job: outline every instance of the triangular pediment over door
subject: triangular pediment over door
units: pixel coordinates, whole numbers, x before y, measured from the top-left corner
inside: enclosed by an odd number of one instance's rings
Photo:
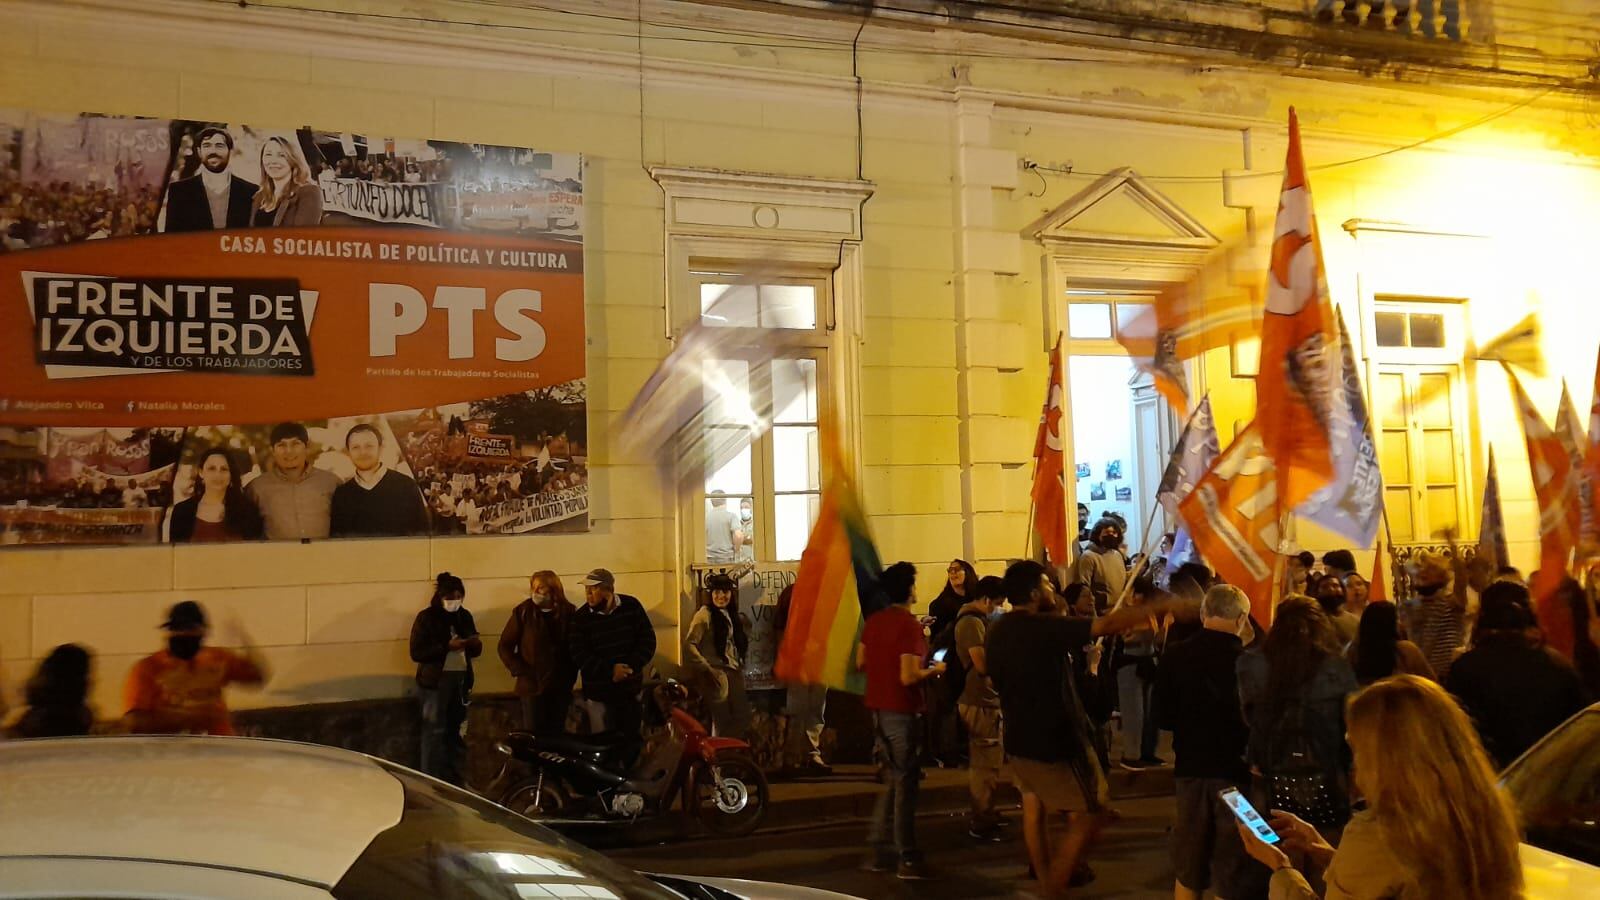
[[[1053,255],[1070,259],[1076,277],[1170,281],[1183,280],[1221,241],[1197,219],[1129,168],[1120,168],[1100,178],[1027,227],[1024,233],[1042,243]]]

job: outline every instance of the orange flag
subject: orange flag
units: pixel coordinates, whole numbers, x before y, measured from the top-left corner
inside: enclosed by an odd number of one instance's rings
[[[1065,465],[1061,435],[1064,388],[1060,336],[1050,355],[1050,370],[1047,393],[1034,449],[1035,471],[1031,495],[1034,506],[1034,530],[1053,565],[1064,566],[1069,564],[1068,548],[1069,536],[1064,483]]]
[[[1273,460],[1279,479],[1279,499],[1284,509],[1294,509],[1335,476],[1330,424],[1333,401],[1340,390],[1338,359],[1332,352],[1337,340],[1295,111],[1290,109],[1289,143],[1272,248],[1265,312],[1263,317],[1259,372],[1256,379],[1257,411],[1255,420],[1265,452]]]
[[[1254,248],[1241,241],[1216,250],[1184,281],[1169,284],[1159,291],[1151,304],[1125,325],[1117,327],[1117,338],[1139,368],[1152,376],[1153,384],[1174,409],[1185,410],[1191,407],[1189,386],[1183,363],[1206,351],[1229,346],[1242,335],[1256,332],[1263,276]]]
[[[1540,415],[1517,378],[1508,366],[1507,370],[1523,425],[1531,474],[1540,512],[1540,569],[1531,589],[1539,622],[1550,646],[1570,658],[1574,647],[1573,625],[1570,612],[1555,594],[1562,580],[1567,576],[1569,561],[1576,539],[1569,510],[1573,496],[1571,489],[1571,457],[1559,438]]]
[[[1588,560],[1600,555],[1600,362],[1597,362],[1594,393],[1591,404],[1591,414],[1583,460],[1577,479],[1580,511],[1579,552],[1582,559]]]
[[[1369,583],[1369,601],[1391,601],[1384,576],[1384,555],[1382,542],[1377,542],[1375,546],[1375,555],[1374,566]]]
[[[1568,483],[1570,497],[1567,504],[1568,526],[1576,541],[1582,535],[1583,501],[1580,492],[1581,473],[1585,456],[1586,437],[1584,428],[1574,406],[1568,386],[1563,378],[1561,397],[1554,432],[1571,459],[1571,476]]]
[[[1253,616],[1264,626],[1270,626],[1273,608],[1272,574],[1279,545],[1279,505],[1277,501],[1277,478],[1272,459],[1265,454],[1257,424],[1252,423],[1219,455],[1208,472],[1178,505],[1178,513],[1198,550],[1223,580],[1244,590],[1250,598]]]

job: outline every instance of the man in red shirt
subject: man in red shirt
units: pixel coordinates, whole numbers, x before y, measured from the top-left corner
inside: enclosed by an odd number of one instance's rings
[[[219,648],[201,647],[208,630],[204,610],[192,600],[174,604],[163,627],[168,635],[168,648],[142,659],[129,673],[125,691],[127,711],[125,721],[129,731],[139,734],[183,733],[222,735],[235,735],[222,690],[230,683],[260,686],[267,679],[267,668],[240,632],[241,653]]]
[[[869,842],[874,853],[867,866],[872,872],[895,869],[899,878],[909,880],[931,877],[915,842],[914,821],[920,772],[920,715],[924,709],[921,682],[946,670],[942,660],[926,665],[927,648],[921,621],[909,611],[915,599],[915,567],[909,562],[898,562],[884,570],[879,582],[890,605],[868,617],[857,652],[857,665],[867,674],[866,705],[873,714],[878,752],[888,770],[887,788],[877,801]]]

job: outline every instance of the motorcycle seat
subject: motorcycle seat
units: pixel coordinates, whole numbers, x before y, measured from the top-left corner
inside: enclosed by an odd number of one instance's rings
[[[586,735],[565,734],[559,735],[537,735],[520,732],[513,732],[507,736],[507,741],[516,751],[535,752],[542,750],[576,755],[597,759],[608,757],[622,750],[629,743],[624,736],[615,732]]]

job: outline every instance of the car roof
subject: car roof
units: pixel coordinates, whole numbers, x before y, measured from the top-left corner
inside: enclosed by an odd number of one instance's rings
[[[398,824],[404,807],[401,783],[371,759],[349,751],[271,740],[205,737],[94,737],[0,743],[0,859],[38,857],[152,860],[262,873],[331,888],[379,833]]]

